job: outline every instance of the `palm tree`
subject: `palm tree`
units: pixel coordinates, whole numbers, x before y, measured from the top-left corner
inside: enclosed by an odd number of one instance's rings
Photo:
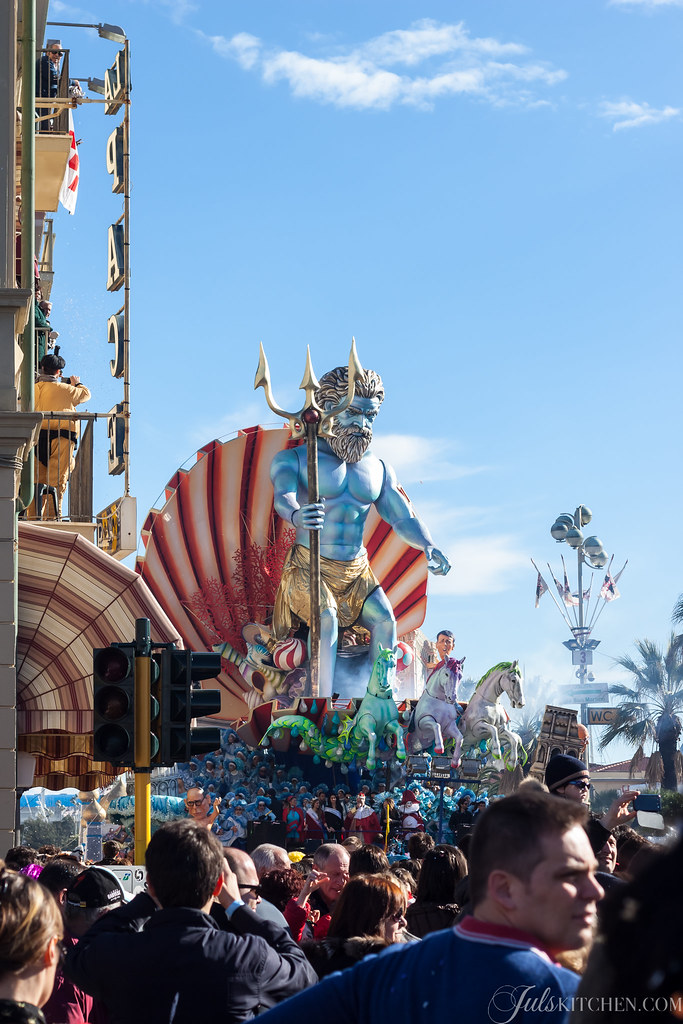
[[[632,676],[632,685],[616,684],[609,687],[610,693],[620,698],[613,722],[608,726],[600,743],[601,750],[618,738],[622,738],[637,749],[630,764],[634,768],[642,757],[648,741],[659,749],[651,756],[648,782],[661,781],[662,788],[675,790],[681,774],[681,756],[677,750],[677,743],[683,727],[679,715],[683,715],[683,650],[672,633],[666,652],[648,639],[635,641],[635,646],[639,656],[639,661],[626,654],[615,661]]]
[[[672,615],[672,620],[675,625],[679,625],[683,623],[683,594],[681,594],[678,599],[674,607]],[[683,634],[679,634],[674,638],[674,643],[677,648],[683,648]]]

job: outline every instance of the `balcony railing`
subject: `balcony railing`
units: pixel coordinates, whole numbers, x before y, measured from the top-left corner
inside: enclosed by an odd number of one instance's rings
[[[52,217],[45,217],[43,223],[43,228],[41,246],[41,251],[39,259],[39,270],[41,275],[46,274],[52,275],[53,271],[53,258],[55,237]]]
[[[108,421],[110,413],[69,413],[56,411],[43,413],[44,418],[35,452],[35,498],[27,510],[26,517],[29,521],[66,521],[74,523],[93,523],[93,472],[94,422],[98,420]]]

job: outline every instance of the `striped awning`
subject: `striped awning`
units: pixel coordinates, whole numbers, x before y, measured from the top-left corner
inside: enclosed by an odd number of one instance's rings
[[[20,749],[38,756],[35,784],[58,789],[67,786],[90,789],[113,777],[113,768],[92,761],[92,650],[116,642],[134,640],[136,618],[149,618],[153,642],[179,641],[178,631],[137,573],[121,564],[80,535],[20,521],[19,528],[19,605],[17,651],[17,725]]]

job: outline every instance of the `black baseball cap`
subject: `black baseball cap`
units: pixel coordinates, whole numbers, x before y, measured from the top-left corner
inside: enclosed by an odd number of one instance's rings
[[[67,890],[66,897],[67,906],[85,909],[105,908],[119,903],[124,900],[124,891],[115,876],[109,872],[96,867],[91,867],[86,869],[77,876]]]

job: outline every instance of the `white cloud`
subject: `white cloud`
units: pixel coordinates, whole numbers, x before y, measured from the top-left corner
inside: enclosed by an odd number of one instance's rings
[[[653,8],[665,6],[683,6],[683,0],[610,0],[610,4],[616,6],[639,6],[649,8]]]
[[[446,577],[430,577],[430,591],[434,596],[487,594],[501,592],[511,588],[521,573],[529,574],[528,556],[524,553],[519,539],[511,535],[491,535],[472,537],[460,537],[452,542],[439,537],[440,545],[451,561],[452,569]]]
[[[544,62],[526,60],[527,48],[516,42],[506,42],[487,37],[472,37],[462,23],[443,24],[430,20],[420,20],[405,29],[393,30],[354,47],[341,48],[322,38],[308,39],[317,52],[308,53],[265,46],[261,40],[244,32],[231,37],[202,35],[221,57],[235,60],[243,69],[256,71],[267,84],[285,81],[295,96],[344,108],[387,110],[399,103],[429,110],[436,99],[460,94],[475,95],[495,105],[514,103],[529,107],[539,106],[539,99],[529,87],[552,87],[567,77],[565,71],[552,68]]]
[[[192,430],[191,438],[199,447],[214,439],[226,440],[238,431],[257,425],[272,427],[281,425],[284,421],[276,421],[271,411],[261,402],[254,400],[243,405],[227,413],[218,420],[208,420],[198,424]]]
[[[174,24],[179,25],[183,23],[188,16],[197,12],[198,8],[198,4],[188,0],[137,0],[138,3],[143,3],[149,6],[158,7],[161,11],[165,13]]]
[[[372,448],[373,453],[389,463],[394,469],[400,482],[404,485],[419,482],[454,480],[480,472],[485,467],[466,466],[453,461],[452,457],[456,446],[452,440],[401,434],[380,434],[373,437]]]
[[[646,103],[638,103],[626,99],[616,102],[604,101],[600,108],[600,116],[613,120],[613,132],[629,128],[634,128],[657,124],[675,117],[680,116],[681,109],[668,106],[660,109],[652,108]]]
[[[230,39],[220,36],[205,36],[202,32],[197,33],[205,37],[211,44],[218,56],[234,59],[245,70],[251,69],[256,63],[260,54],[261,45],[259,39],[247,33],[238,33]]]
[[[488,57],[526,53],[528,48],[514,43],[503,43],[491,38],[472,38],[462,24],[445,25],[426,19],[413,23],[410,29],[390,31],[379,36],[358,48],[355,54],[374,63],[415,65],[424,59],[455,53],[484,54]]]
[[[400,77],[391,72],[376,69],[366,70],[353,60],[336,62],[311,58],[299,53],[283,51],[264,60],[262,72],[264,81],[270,84],[280,80],[287,81],[294,95],[298,97],[315,99],[341,107],[388,109],[401,96],[402,84]]]
[[[84,7],[76,7],[70,3],[63,3],[63,0],[52,0],[51,8],[52,14],[57,14],[60,18],[61,16],[80,17],[87,17],[91,19],[93,23],[95,15]],[[49,28],[56,28],[56,26],[49,26]]]
[[[198,5],[189,1],[191,0],[155,0],[163,9],[167,10],[172,21],[177,24],[182,23],[188,15],[195,13],[198,9]]]

